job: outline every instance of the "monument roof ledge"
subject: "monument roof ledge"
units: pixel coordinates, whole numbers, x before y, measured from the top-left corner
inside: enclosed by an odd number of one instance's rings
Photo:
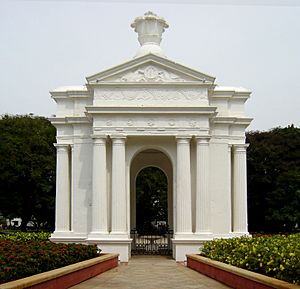
[[[214,91],[221,91],[219,92],[223,91],[230,92],[228,91],[236,92],[251,93],[251,91],[250,90],[243,87],[239,87],[227,86],[216,86],[214,89]]]
[[[56,88],[50,91],[53,92],[59,92],[76,91],[87,91],[87,87],[84,85],[75,85],[71,86],[61,86]]]

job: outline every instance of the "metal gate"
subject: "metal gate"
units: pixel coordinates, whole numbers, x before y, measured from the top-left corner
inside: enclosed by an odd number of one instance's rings
[[[144,232],[139,232],[134,228],[131,232],[131,238],[133,239],[132,244],[132,255],[172,255],[172,248],[171,239],[173,236],[173,230],[167,230],[163,232],[156,231],[148,233]]]

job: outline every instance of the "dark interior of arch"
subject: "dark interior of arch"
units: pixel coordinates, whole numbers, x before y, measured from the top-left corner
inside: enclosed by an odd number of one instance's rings
[[[168,186],[167,177],[161,169],[154,167],[147,167],[140,171],[137,177],[136,182],[136,224],[138,233],[164,233],[168,228]]]

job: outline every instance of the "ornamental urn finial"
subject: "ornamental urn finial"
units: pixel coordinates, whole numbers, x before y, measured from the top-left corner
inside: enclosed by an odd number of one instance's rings
[[[138,57],[150,53],[156,54],[161,56],[165,56],[164,55],[160,46],[160,43],[162,39],[162,34],[169,26],[165,19],[157,15],[150,11],[141,16],[136,18],[135,19],[131,26],[138,34],[138,40],[141,46],[137,53],[135,57]]]

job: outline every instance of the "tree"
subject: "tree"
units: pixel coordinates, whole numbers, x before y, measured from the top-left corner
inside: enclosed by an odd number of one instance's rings
[[[285,128],[276,128],[266,132],[249,132],[247,135],[247,140],[250,144],[247,157],[248,167],[248,199],[249,227],[250,231],[279,232],[290,231],[295,230],[295,226],[300,225],[300,129],[296,128],[292,125]]]
[[[137,231],[145,231],[153,229],[151,222],[156,221],[165,221],[167,224],[168,218],[168,189],[167,178],[165,174],[160,169],[153,167],[147,167],[140,172],[137,177],[136,182],[136,209]]]
[[[55,181],[55,151],[53,144],[55,141],[55,129],[49,121],[43,117],[35,117],[30,115],[20,116],[12,116],[4,115],[0,120],[0,210],[3,215],[10,218],[17,217],[22,218],[22,229],[25,230],[28,222],[33,221],[38,227],[42,225],[49,228],[54,226]]]

